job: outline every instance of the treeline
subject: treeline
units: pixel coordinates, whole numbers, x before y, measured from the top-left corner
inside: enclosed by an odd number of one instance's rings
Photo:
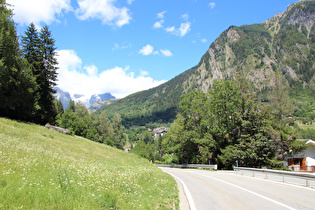
[[[131,131],[129,130],[135,130],[131,133],[133,133],[136,135],[132,135],[128,134],[128,137],[131,144],[131,153],[134,153],[140,156],[156,163],[162,162],[166,162],[168,160],[164,160],[161,155],[162,153],[162,144],[163,136],[159,136],[158,138],[155,138],[153,132],[149,132],[148,129],[144,128],[140,128],[136,129],[129,129],[128,133]],[[163,157],[165,158],[168,156],[166,155]]]
[[[167,163],[179,163],[218,164],[220,168],[230,168],[237,163],[241,166],[253,167],[270,166],[277,166],[281,164],[287,156],[294,154],[303,150],[305,146],[304,142],[296,140],[296,133],[299,128],[290,125],[290,120],[287,116],[293,109],[292,102],[288,93],[288,88],[284,83],[279,71],[275,79],[277,81],[276,85],[269,94],[270,103],[262,103],[256,99],[254,89],[251,83],[241,77],[232,82],[223,80],[215,82],[212,88],[206,93],[199,91],[191,91],[187,94],[182,95],[180,105],[180,111],[165,137],[161,137],[153,142],[146,143],[142,141],[135,146],[134,152],[154,161],[161,161]]]
[[[34,24],[30,25],[20,41],[15,30],[15,24],[12,18],[12,11],[8,9],[5,0],[0,0],[0,96],[1,100],[0,107],[0,116],[20,120],[28,121],[40,124],[44,124],[48,122],[53,123],[56,115],[56,111],[53,94],[54,92],[53,87],[57,78],[57,66],[55,42],[48,27],[44,27],[38,32]]]
[[[216,163],[226,168],[230,168],[237,163],[242,166],[258,167],[275,164],[275,160],[282,161],[289,155],[294,154],[305,148],[304,143],[296,140],[294,128],[290,127],[288,116],[292,109],[292,102],[289,97],[288,90],[279,72],[275,78],[277,82],[269,96],[271,104],[263,104],[256,100],[251,84],[247,81],[243,79],[238,79],[233,82],[227,81],[217,81],[207,93],[192,91],[187,95],[183,96],[180,105],[181,112],[177,117],[171,129],[163,143],[166,153],[173,154],[173,162],[186,163]]]
[[[115,147],[122,150],[126,142],[126,133],[125,128],[122,126],[120,114],[115,114],[112,118],[108,118],[105,112],[103,112],[99,115],[95,115],[94,113],[89,113],[88,109],[80,102],[76,104],[71,100],[68,107],[63,112],[63,107],[60,99],[57,103],[57,107],[58,114],[56,118],[56,124],[61,127],[68,129],[74,134],[88,139],[97,142],[106,144],[110,146]]]

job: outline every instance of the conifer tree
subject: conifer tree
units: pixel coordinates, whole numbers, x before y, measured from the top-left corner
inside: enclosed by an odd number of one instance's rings
[[[24,58],[26,58],[28,62],[32,65],[32,69],[33,73],[35,76],[39,75],[41,58],[40,57],[40,41],[38,32],[34,24],[32,22],[29,27],[27,29],[25,33],[25,37],[22,37],[22,42],[21,40],[23,54]]]
[[[39,86],[39,104],[41,107],[41,112],[43,119],[43,123],[49,122],[53,122],[56,116],[56,112],[54,110],[54,100],[53,93],[55,93],[54,86],[56,86],[58,63],[56,57],[56,53],[55,40],[53,39],[48,27],[46,26],[41,29],[40,36],[41,45],[40,46],[40,60],[41,58],[40,67],[40,73],[38,76],[37,82]]]
[[[32,119],[34,104],[33,91],[35,83],[34,84],[34,79],[31,74],[30,67],[27,61],[22,59],[19,49],[18,39],[16,33],[14,22],[12,19],[12,11],[8,9],[5,0],[0,0],[0,96],[1,100],[0,107],[0,116],[24,120],[30,120]]]
[[[22,37],[22,49],[24,56],[32,66],[32,72],[36,79],[35,97],[36,109],[36,117],[35,122],[42,124],[44,124],[48,122],[53,123],[57,114],[54,103],[54,98],[52,94],[55,93],[53,88],[56,84],[57,76],[57,64],[55,42],[47,26],[43,27],[39,33],[32,22],[25,33],[25,37]]]

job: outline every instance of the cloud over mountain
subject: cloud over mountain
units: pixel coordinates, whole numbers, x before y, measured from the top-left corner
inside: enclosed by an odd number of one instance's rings
[[[82,61],[81,59],[74,50],[60,50],[58,53],[58,60],[59,64],[58,75],[58,87],[68,92],[72,95],[76,93],[87,95],[98,94],[106,92],[109,92],[117,98],[121,98],[133,93],[139,91],[151,88],[160,85],[166,81],[157,81],[148,76],[147,72],[141,69],[139,76],[135,76],[135,73],[130,71],[128,66],[123,68],[117,66],[113,68],[105,70],[100,73],[99,72],[96,66],[92,65],[88,66],[82,66]]]

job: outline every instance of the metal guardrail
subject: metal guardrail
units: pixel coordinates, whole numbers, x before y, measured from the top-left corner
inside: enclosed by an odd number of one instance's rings
[[[190,168],[207,169],[212,169],[217,170],[217,165],[210,165],[194,164],[155,164],[159,167],[163,167],[178,168]]]
[[[234,167],[234,171],[238,174],[251,176],[261,178],[284,182],[294,184],[310,187],[315,188],[315,173],[295,172],[283,171],[267,169],[260,169],[241,167]]]

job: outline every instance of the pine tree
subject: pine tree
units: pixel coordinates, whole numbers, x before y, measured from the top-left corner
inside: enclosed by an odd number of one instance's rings
[[[57,64],[55,42],[47,26],[43,27],[39,33],[32,22],[25,33],[25,37],[22,37],[22,49],[24,57],[31,64],[32,68],[32,73],[36,79],[35,99],[36,105],[36,117],[35,122],[42,124],[44,124],[48,122],[53,123],[57,114],[55,109],[53,93],[55,93],[53,88],[56,84],[57,76]]]
[[[30,121],[32,119],[34,104],[33,91],[35,87],[34,79],[31,74],[30,67],[27,61],[22,59],[19,49],[18,39],[16,33],[14,22],[12,19],[12,11],[8,9],[5,0],[0,0],[0,97],[1,101],[0,106],[0,116]]]
[[[39,86],[39,104],[41,107],[41,113],[43,117],[43,123],[49,122],[53,122],[56,116],[56,112],[54,110],[54,100],[53,93],[55,93],[54,86],[56,86],[58,63],[56,57],[56,53],[55,40],[53,39],[48,27],[46,26],[41,29],[40,36],[41,45],[40,46],[40,55],[41,60],[40,65],[40,73],[38,76],[37,82]]]
[[[32,65],[32,69],[33,73],[35,76],[39,75],[40,71],[41,56],[40,53],[40,41],[38,32],[34,24],[32,22],[29,27],[27,29],[25,33],[26,37],[22,37],[22,49],[24,57],[25,58],[26,58],[28,62]]]

